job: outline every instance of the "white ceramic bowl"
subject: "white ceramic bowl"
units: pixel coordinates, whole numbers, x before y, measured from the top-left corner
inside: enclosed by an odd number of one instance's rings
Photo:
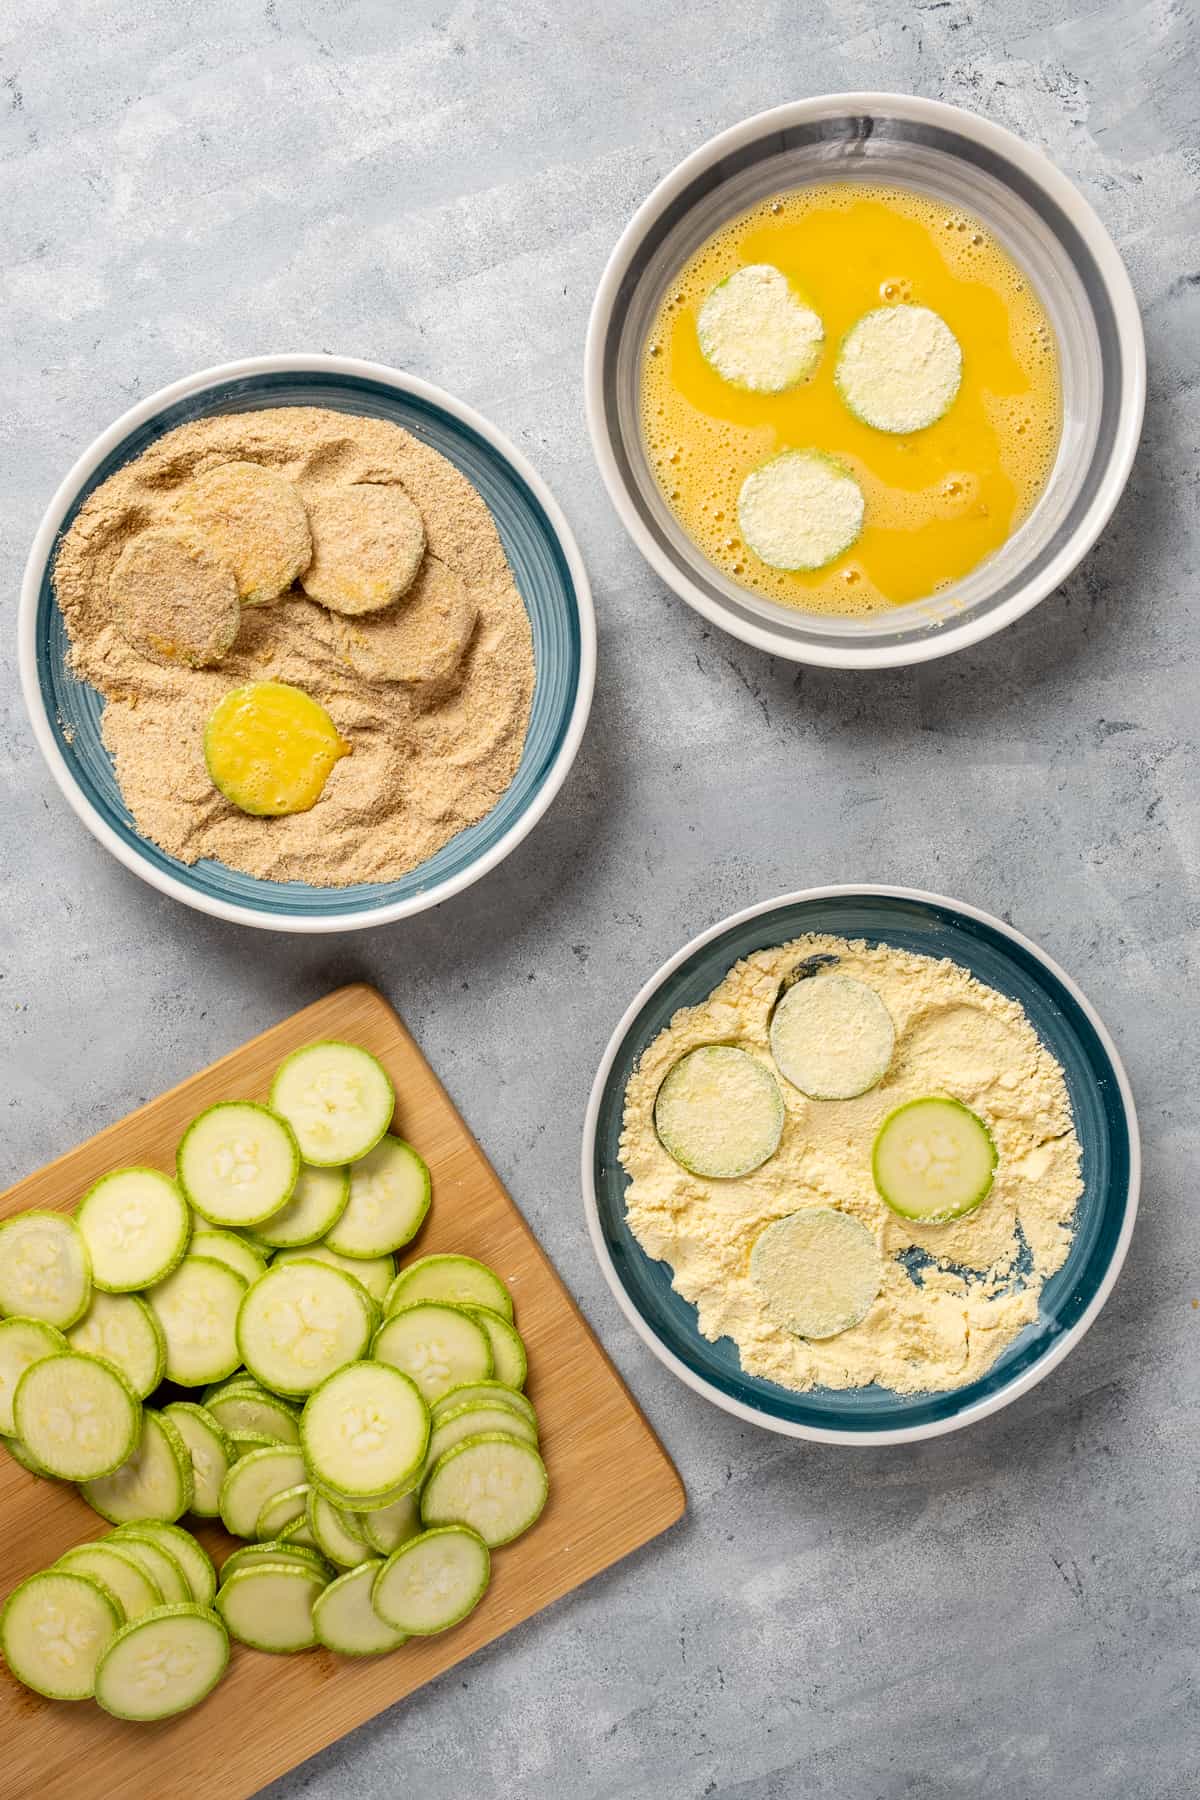
[[[1145,350],[1138,307],[1120,255],[1091,206],[1043,154],[998,125],[938,101],[881,93],[852,93],[801,100],[748,119],[705,143],[658,184],[621,235],[601,280],[590,319],[585,362],[585,396],[594,453],[611,498],[632,540],[668,586],[705,618],[747,643],[790,660],[824,666],[866,668],[920,663],[982,640],[1031,609],[1067,577],[1106,524],[1127,480],[1140,435],[1145,395]],[[638,413],[642,349],[665,289],[685,261],[725,222],[769,194],[811,181],[858,179],[917,189],[977,214],[1035,281],[1059,342],[1064,418],[1060,448],[1048,485],[1032,512],[1004,546],[965,578],[934,596],[864,619],[839,618],[787,607],[749,591],[717,569],[682,531],[659,489],[644,448]]]
[[[103,432],[72,468],[49,505],[30,551],[19,606],[19,665],[25,701],[39,747],[68,802],[89,830],[122,864],[159,891],[215,917],[266,929],[308,933],[346,931],[387,924],[429,908],[467,887],[503,860],[536,825],[565,780],[584,734],[594,685],[597,636],[588,580],[574,537],[555,499],[521,453],[476,411],[425,381],[383,365],[328,354],[256,357],[201,371],[147,397]],[[333,888],[256,879],[211,860],[185,866],[139,835],[124,805],[101,734],[102,699],[70,674],[66,634],[49,579],[55,546],[89,492],[165,432],[198,416],[282,405],[313,405],[378,417],[402,426],[448,457],[472,480],[492,511],[531,620],[536,671],[534,702],[521,764],[509,788],[489,814],[399,881]]]

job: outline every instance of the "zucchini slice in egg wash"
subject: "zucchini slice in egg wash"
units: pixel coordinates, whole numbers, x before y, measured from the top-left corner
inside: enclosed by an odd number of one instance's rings
[[[876,1086],[890,1065],[895,1043],[895,1025],[876,990],[846,975],[831,974],[797,982],[781,996],[770,1023],[770,1044],[777,1068],[792,1084],[811,1099],[838,1100],[856,1097]]]
[[[994,1142],[984,1122],[961,1102],[942,1095],[910,1101],[887,1115],[873,1147],[872,1172],[876,1188],[887,1206],[900,1216],[923,1224],[943,1223],[967,1215],[979,1207],[991,1189],[998,1158]]]
[[[841,462],[816,449],[786,450],[750,472],[741,486],[737,504],[739,528],[746,546],[767,566],[790,572],[810,572],[823,568],[850,549],[861,533],[866,503],[858,481]]]
[[[959,392],[963,355],[958,340],[940,315],[925,307],[904,304],[874,309],[858,321],[845,336],[837,362],[834,380],[845,404],[858,419],[877,430],[901,436],[928,428],[946,414]]]
[[[786,1116],[782,1096],[770,1070],[749,1053],[732,1045],[710,1045],[688,1052],[670,1070],[658,1090],[654,1109],[655,1125],[660,1142],[674,1160],[691,1173],[706,1178],[731,1179],[751,1173],[771,1157],[779,1145]]]
[[[801,301],[780,269],[768,263],[741,266],[712,290],[701,307],[696,324],[701,354],[720,377],[731,384],[755,392],[780,393],[809,377],[820,358],[825,332],[819,315]]]
[[[766,1310],[775,1323],[803,1338],[828,1339],[861,1322],[877,1297],[883,1280],[882,1260],[874,1234],[856,1219],[832,1207],[808,1207],[774,1222],[759,1235],[750,1254],[750,1276],[763,1297]]]

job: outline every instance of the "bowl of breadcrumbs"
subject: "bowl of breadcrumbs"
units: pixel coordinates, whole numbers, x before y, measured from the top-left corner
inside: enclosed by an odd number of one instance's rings
[[[493,869],[535,826],[566,778],[586,726],[594,678],[595,630],[588,580],[573,536],[551,493],[517,450],[474,411],[428,383],[384,366],[330,355],[256,358],[203,371],[149,397],[116,421],[77,462],[50,503],[30,553],[21,598],[19,646],[23,691],[41,753],[76,814],[123,864],[159,890],[212,915],[269,929],[314,932],[378,926],[435,905]]]

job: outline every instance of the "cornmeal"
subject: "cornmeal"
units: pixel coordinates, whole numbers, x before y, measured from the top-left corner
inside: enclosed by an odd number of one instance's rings
[[[680,1010],[644,1053],[628,1084],[619,1157],[630,1179],[625,1201],[630,1228],[647,1253],[671,1265],[674,1289],[697,1306],[700,1329],[708,1339],[732,1338],[747,1372],[797,1390],[881,1385],[899,1392],[949,1390],[979,1378],[1038,1312],[1040,1288],[1068,1258],[1081,1184],[1081,1152],[1062,1069],[1037,1036],[1022,1008],[950,961],[812,934],[740,961],[701,1006]],[[712,1181],[689,1174],[661,1147],[654,1128],[653,1105],[662,1079],[682,1054],[702,1044],[734,1043],[771,1064],[767,1024],[785,973],[816,951],[837,955],[841,972],[877,990],[897,1026],[896,1054],[880,1085],[852,1100],[811,1101],[777,1074],[787,1113],[779,1150],[750,1176]],[[859,1324],[825,1340],[804,1340],[772,1322],[748,1269],[753,1243],[768,1224],[805,1206],[837,1207],[874,1231],[885,1261],[881,1294]],[[870,1150],[885,1115],[905,1101],[933,1094],[948,1094],[971,1108],[988,1125],[999,1155],[993,1186],[979,1210],[945,1225],[922,1225],[890,1213],[873,1186]]]

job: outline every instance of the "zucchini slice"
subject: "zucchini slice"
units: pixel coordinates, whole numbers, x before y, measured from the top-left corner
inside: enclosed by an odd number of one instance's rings
[[[765,1309],[775,1323],[803,1338],[828,1339],[858,1324],[871,1309],[883,1283],[883,1263],[875,1236],[865,1225],[848,1214],[829,1207],[807,1207],[774,1222],[757,1237],[750,1255],[750,1275],[763,1297]]]
[[[353,1258],[335,1252],[324,1242],[301,1248],[280,1250],[273,1259],[273,1265],[301,1259],[315,1260],[340,1270],[357,1281],[377,1304],[382,1304],[395,1278],[395,1264],[392,1255],[369,1259]]]
[[[202,1604],[181,1604],[157,1608],[124,1626],[109,1642],[95,1671],[94,1692],[98,1706],[115,1717],[136,1721],[153,1721],[171,1717],[200,1703],[219,1682],[228,1664],[229,1644],[225,1625],[217,1614]]]
[[[697,335],[702,355],[721,378],[735,386],[757,393],[781,393],[810,377],[820,359],[825,331],[819,315],[799,299],[781,270],[768,263],[743,265],[714,287],[705,300],[697,317]]]
[[[237,1461],[257,1449],[275,1447],[279,1442],[278,1438],[262,1432],[236,1428],[229,1431],[228,1435],[234,1452],[234,1460]]]
[[[206,1408],[193,1402],[171,1402],[163,1410],[163,1415],[176,1429],[190,1456],[193,1481],[193,1495],[190,1510],[200,1518],[216,1518],[219,1514],[219,1493],[225,1476],[236,1459],[234,1446],[225,1430]]]
[[[64,1553],[53,1566],[58,1570],[91,1576],[117,1598],[126,1620],[132,1620],[164,1602],[162,1592],[150,1574],[132,1553],[113,1540],[78,1545]]]
[[[233,1231],[214,1228],[194,1231],[189,1247],[192,1254],[223,1262],[236,1273],[241,1275],[248,1285],[264,1273],[267,1265],[266,1254],[245,1237]]]
[[[39,1319],[64,1331],[87,1311],[91,1289],[90,1258],[82,1236],[72,1218],[51,1211],[28,1210],[0,1225],[0,1314]]]
[[[427,1165],[412,1147],[398,1137],[387,1134],[349,1170],[349,1200],[334,1226],[324,1234],[327,1247],[346,1257],[374,1258],[394,1252],[412,1240],[426,1216],[431,1201],[431,1179]]]
[[[177,1150],[178,1180],[192,1206],[210,1223],[222,1226],[253,1226],[280,1211],[290,1199],[300,1173],[300,1152],[288,1123],[266,1107],[254,1102],[220,1102],[204,1111],[187,1128]]]
[[[67,1334],[70,1347],[74,1350],[97,1356],[114,1364],[141,1400],[151,1394],[163,1379],[166,1366],[166,1343],[161,1326],[151,1307],[138,1295],[105,1291],[94,1286],[89,1311]]]
[[[879,992],[862,982],[841,974],[829,974],[798,981],[781,996],[770,1023],[770,1045],[777,1068],[795,1087],[814,1100],[838,1100],[857,1097],[877,1085],[889,1067],[895,1047],[895,1026]]]
[[[431,1406],[434,1426],[450,1413],[467,1404],[497,1405],[520,1414],[536,1428],[536,1413],[533,1405],[524,1393],[510,1388],[500,1381],[494,1379],[478,1382],[461,1384],[449,1390]]]
[[[270,1104],[290,1124],[305,1161],[319,1167],[353,1163],[373,1149],[388,1128],[396,1100],[390,1079],[376,1058],[357,1046],[328,1040],[297,1050],[281,1064],[271,1085]]]
[[[191,1589],[182,1565],[174,1554],[165,1548],[144,1529],[144,1522],[121,1526],[105,1543],[114,1542],[135,1558],[152,1577],[162,1593],[164,1604],[187,1603],[191,1597]]]
[[[301,1420],[301,1434],[306,1464],[316,1481],[352,1499],[370,1501],[416,1480],[424,1463],[430,1432],[429,1412],[417,1380],[383,1360],[356,1362],[330,1376],[307,1400]]]
[[[292,685],[270,680],[249,683],[226,692],[208,718],[203,741],[205,762],[214,787],[242,812],[254,816],[279,816],[307,811],[315,805],[337,760],[352,752],[352,745],[342,738],[328,712],[306,692]]]
[[[523,1388],[528,1372],[528,1363],[524,1343],[513,1324],[489,1307],[463,1303],[463,1309],[482,1326],[489,1339],[493,1355],[493,1377],[515,1390]]]
[[[314,1488],[310,1488],[307,1505],[307,1518],[310,1532],[322,1552],[330,1562],[344,1569],[352,1569],[371,1557],[371,1550],[350,1527],[349,1516]]]
[[[16,1436],[13,1406],[16,1385],[26,1368],[46,1357],[66,1353],[70,1347],[67,1340],[58,1329],[38,1319],[13,1317],[0,1321],[0,1435],[11,1438]]]
[[[271,1445],[250,1452],[235,1462],[225,1479],[220,1493],[220,1517],[231,1535],[248,1539],[255,1538],[258,1519],[263,1507],[270,1498],[306,1481],[305,1461],[297,1447]]]
[[[837,361],[834,380],[846,406],[860,421],[882,432],[904,435],[928,428],[948,412],[960,389],[963,357],[960,343],[941,316],[925,306],[900,304],[876,309],[861,317],[845,336]]]
[[[690,1051],[674,1064],[658,1089],[654,1112],[657,1134],[666,1152],[688,1172],[705,1178],[734,1179],[753,1172],[776,1153],[786,1119],[783,1099],[770,1069],[749,1053],[731,1045],[709,1045]]]
[[[995,1144],[985,1123],[961,1102],[942,1095],[912,1100],[888,1114],[873,1144],[872,1171],[876,1188],[887,1206],[900,1216],[924,1224],[944,1223],[975,1211],[990,1192],[998,1159]]]
[[[256,1240],[272,1249],[301,1247],[316,1243],[332,1230],[345,1211],[350,1194],[350,1170],[344,1167],[320,1168],[303,1163],[292,1197],[281,1210],[255,1228]]]
[[[364,1356],[374,1327],[374,1305],[363,1286],[337,1269],[310,1258],[274,1264],[245,1294],[237,1319],[237,1338],[242,1360],[262,1386],[280,1395],[307,1395],[335,1370]]]
[[[242,1545],[226,1557],[221,1570],[222,1584],[240,1569],[275,1562],[294,1562],[311,1568],[327,1581],[333,1577],[333,1570],[318,1551],[283,1540],[266,1542],[253,1542]]]
[[[94,1577],[53,1568],[30,1576],[11,1592],[0,1616],[0,1648],[11,1671],[26,1687],[55,1700],[77,1700],[92,1697],[99,1659],[122,1624],[120,1605],[115,1596]]]
[[[524,1440],[538,1447],[538,1433],[535,1425],[522,1415],[500,1405],[469,1405],[450,1411],[437,1420],[431,1433],[426,1462],[427,1468],[431,1469],[446,1451],[466,1438],[490,1432],[496,1432]]]
[[[153,1168],[133,1167],[112,1172],[93,1185],[81,1200],[74,1217],[90,1256],[93,1284],[107,1292],[120,1293],[141,1289],[167,1276],[187,1251],[192,1222],[190,1210],[176,1182]]]
[[[383,1564],[381,1559],[372,1557],[364,1550],[365,1559],[330,1583],[313,1602],[312,1617],[318,1639],[325,1647],[343,1655],[354,1656],[387,1653],[406,1642],[406,1635],[386,1624],[375,1610],[372,1600],[374,1582]]]
[[[227,1431],[250,1431],[285,1444],[298,1444],[300,1440],[298,1411],[293,1406],[279,1397],[256,1387],[244,1387],[215,1396],[208,1404],[212,1414]]]
[[[451,1388],[464,1382],[488,1379],[494,1368],[490,1341],[484,1328],[461,1307],[433,1301],[422,1301],[405,1307],[387,1318],[373,1340],[372,1355],[376,1360],[410,1376],[428,1405]]]
[[[419,1498],[424,1526],[458,1523],[471,1527],[491,1549],[512,1541],[532,1526],[545,1505],[549,1489],[546,1468],[537,1450],[527,1442],[509,1434],[486,1433],[464,1439],[443,1454],[425,1481]]]
[[[69,1352],[32,1363],[18,1379],[12,1407],[16,1432],[45,1471],[61,1479],[82,1482],[113,1473],[136,1451],[142,1428],[142,1410],[138,1398],[122,1375],[110,1364],[90,1355]]]
[[[231,1636],[254,1648],[275,1653],[287,1653],[306,1649],[318,1642],[312,1616],[314,1602],[326,1584],[323,1573],[293,1559],[244,1565],[223,1581],[215,1602]]]
[[[131,1528],[139,1537],[159,1544],[180,1566],[190,1591],[191,1599],[201,1605],[210,1605],[217,1587],[215,1568],[210,1557],[192,1533],[173,1523],[148,1519]],[[118,1531],[117,1542],[128,1534]]]
[[[865,497],[856,479],[843,464],[820,450],[808,448],[783,451],[755,469],[746,477],[738,494],[737,512],[740,531],[748,548],[767,566],[789,572],[815,571],[828,565],[849,550],[861,533],[865,512]]]
[[[166,1343],[166,1373],[169,1380],[181,1386],[197,1387],[229,1376],[241,1363],[236,1331],[239,1308],[247,1287],[244,1279],[224,1262],[189,1254],[169,1276],[150,1290],[148,1299],[160,1323]]]
[[[471,1257],[459,1254],[440,1253],[427,1255],[409,1264],[397,1275],[384,1299],[384,1313],[388,1316],[418,1301],[439,1301],[461,1306],[472,1305],[488,1307],[510,1322],[514,1313],[512,1298],[500,1277],[485,1264]]]
[[[402,1543],[420,1532],[421,1524],[417,1493],[413,1492],[399,1498],[387,1506],[358,1516],[367,1545],[379,1555],[386,1557]]]
[[[473,1530],[457,1523],[427,1530],[401,1544],[376,1572],[371,1597],[376,1614],[396,1631],[409,1635],[431,1635],[452,1627],[472,1612],[484,1595],[490,1579],[490,1556],[486,1541]]]
[[[254,1535],[259,1541],[275,1541],[290,1525],[307,1518],[308,1499],[311,1489],[306,1482],[283,1490],[269,1497],[260,1510],[256,1524]]]
[[[83,1484],[80,1494],[96,1512],[116,1525],[149,1519],[171,1522],[189,1509],[194,1492],[190,1453],[172,1422],[154,1409],[146,1408],[142,1414],[142,1428],[137,1450],[113,1473]]]
[[[319,1548],[309,1526],[306,1513],[289,1524],[281,1531],[279,1540],[291,1546],[302,1547],[318,1552]]]

